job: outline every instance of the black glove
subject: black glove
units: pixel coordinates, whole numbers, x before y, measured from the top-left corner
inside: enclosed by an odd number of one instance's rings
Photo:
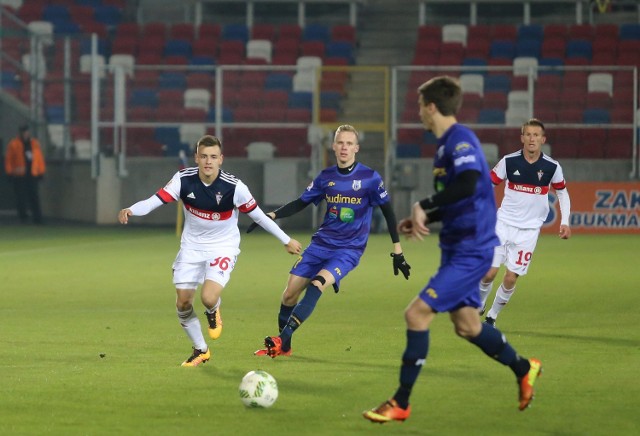
[[[409,279],[411,266],[407,263],[402,253],[398,254],[392,253],[389,255],[393,258],[393,263],[394,275],[397,276],[398,274],[399,269],[407,280]]]
[[[250,226],[247,228],[246,232],[247,234],[250,233],[258,227],[258,225],[256,222],[252,222]],[[267,216],[273,220],[275,219],[273,218],[271,218],[271,216],[267,214]]]

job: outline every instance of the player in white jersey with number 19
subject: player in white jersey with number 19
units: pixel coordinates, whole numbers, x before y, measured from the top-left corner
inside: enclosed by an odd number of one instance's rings
[[[222,321],[220,315],[220,297],[222,290],[229,280],[239,254],[240,234],[238,227],[238,212],[245,213],[258,224],[281,241],[288,253],[299,254],[302,248],[300,243],[283,232],[258,206],[246,185],[240,180],[220,168],[223,161],[222,145],[217,137],[206,135],[199,140],[196,146],[195,160],[197,167],[186,168],[176,173],[166,186],[149,198],[119,211],[118,218],[121,224],[127,224],[129,217],[146,215],[163,204],[182,200],[185,219],[181,240],[180,250],[173,264],[173,279],[177,295],[176,305],[178,317],[183,328],[193,344],[193,353],[181,366],[196,366],[209,360],[211,353],[202,333],[200,322],[193,309],[193,303],[197,286],[202,285],[201,296],[209,326],[208,332],[211,339],[218,339],[222,330]]]
[[[521,140],[523,147],[520,151],[504,156],[491,171],[491,176],[494,186],[505,182],[504,198],[497,213],[496,232],[502,245],[496,247],[491,268],[480,283],[481,300],[484,314],[487,299],[500,266],[504,264],[506,269],[503,281],[496,293],[494,301],[485,319],[486,323],[493,325],[499,313],[508,302],[515,290],[517,278],[527,273],[541,228],[549,213],[548,193],[551,186],[555,191],[560,205],[561,221],[559,232],[560,239],[568,239],[572,234],[569,226],[570,200],[560,164],[541,152],[541,146],[546,141],[544,124],[536,119],[531,119],[523,124],[521,131]]]

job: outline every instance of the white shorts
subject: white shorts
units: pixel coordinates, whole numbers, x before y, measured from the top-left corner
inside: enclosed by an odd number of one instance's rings
[[[179,251],[173,264],[173,281],[177,289],[195,289],[206,280],[211,280],[219,284],[224,287],[228,282],[235,265],[240,250],[236,248],[227,248],[214,251],[205,251],[182,249]]]
[[[496,227],[496,232],[501,244],[494,249],[494,254],[492,267],[498,268],[503,264],[511,271],[521,276],[526,274],[532,258],[533,253],[537,243],[540,229],[520,229],[498,221]]]

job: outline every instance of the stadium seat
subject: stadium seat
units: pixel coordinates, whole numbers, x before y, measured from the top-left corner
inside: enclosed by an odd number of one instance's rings
[[[331,41],[343,41],[348,42],[355,46],[356,42],[356,31],[354,26],[348,25],[334,25],[331,30]]]
[[[505,124],[508,126],[520,126],[524,123],[531,118],[529,110],[518,107],[514,108],[509,107],[505,112]]]
[[[184,108],[198,108],[207,111],[209,110],[211,98],[211,92],[207,89],[186,89],[184,92]]]
[[[460,77],[460,82],[463,93],[467,94],[470,93],[474,93],[482,96],[484,92],[484,76],[480,74],[462,74]]]
[[[39,37],[43,44],[49,45],[53,44],[53,38],[54,28],[52,23],[47,21],[42,21],[38,20],[36,21],[32,21],[27,24],[28,30]]]
[[[498,162],[499,158],[499,149],[497,144],[493,143],[484,143],[484,141],[481,145],[484,154],[487,161],[490,166],[494,165]]]
[[[490,41],[486,38],[481,38],[479,39],[471,39],[467,42],[465,56],[468,58],[473,58],[486,60],[489,55],[490,49]]]
[[[252,39],[247,42],[246,51],[246,55],[247,59],[264,59],[267,63],[271,63],[272,59],[272,43],[270,40],[262,39]]]
[[[331,40],[331,35],[329,26],[319,23],[310,23],[305,26],[302,32],[302,41],[319,41],[325,44]]]
[[[565,39],[567,35],[568,30],[566,25],[562,24],[558,24],[552,23],[554,24],[545,24],[543,31],[543,40],[547,40],[551,38],[556,38]]]
[[[179,134],[180,142],[184,144],[188,144],[190,147],[196,144],[203,135],[204,137],[206,130],[204,124],[200,123],[184,123],[179,126]]]
[[[518,41],[527,40],[534,40],[541,41],[544,36],[544,29],[542,25],[538,24],[530,24],[526,25],[520,25],[517,30],[517,37]]]
[[[110,27],[114,27],[118,25],[122,18],[122,13],[121,9],[115,6],[109,5],[99,5],[94,8],[94,16],[96,21]]]
[[[636,23],[624,23],[620,24],[619,31],[619,40],[640,40],[640,24]]]
[[[134,56],[127,54],[113,54],[109,59],[109,66],[111,71],[115,71],[115,67],[121,67],[128,76],[133,77],[134,73],[135,61]]]
[[[175,40],[167,40],[164,45],[163,54],[165,57],[174,56],[183,56],[189,59],[192,55],[192,49],[191,42],[186,40],[179,39]]]
[[[524,39],[526,40],[520,40],[516,43],[515,52],[515,57],[528,57],[539,58],[541,54],[541,47],[542,45],[541,40]]]
[[[301,27],[297,24],[291,23],[284,23],[279,26],[278,33],[278,40],[291,39],[299,42],[302,36],[302,31]]]
[[[584,40],[569,40],[566,46],[566,58],[584,58],[590,61],[592,57],[592,46],[590,41]]]
[[[583,113],[583,122],[586,124],[607,124],[611,122],[611,118],[610,113],[608,109],[603,109],[595,108],[593,109],[585,109]]]
[[[275,72],[268,75],[265,80],[265,89],[280,89],[289,91],[292,90],[292,78],[289,74],[283,73],[275,73]]]
[[[222,33],[221,36],[223,40],[228,41],[233,40],[237,40],[241,42],[244,47],[249,39],[249,30],[246,24],[236,23],[226,24],[222,29]]]
[[[348,64],[354,64],[355,60],[353,50],[353,46],[350,42],[344,41],[334,41],[327,44],[325,48],[325,57],[338,57],[345,58]]]
[[[578,158],[595,159],[601,159],[605,157],[605,151],[607,139],[607,129],[594,128],[596,129],[592,129],[584,130],[582,136],[582,141],[581,145],[578,149]]]
[[[513,59],[513,72],[514,76],[528,76],[531,72],[533,78],[537,78],[537,73],[538,61],[536,57],[517,57]]]
[[[467,46],[467,38],[468,30],[466,25],[462,24],[445,24],[442,28],[442,43],[459,43],[463,46]]]
[[[490,58],[503,58],[511,60],[515,57],[515,45],[513,41],[496,40],[491,43],[490,50]]]
[[[498,109],[481,109],[478,118],[478,124],[505,124],[505,114],[504,110]]]
[[[492,31],[491,38],[494,40],[511,41],[515,41],[517,38],[517,30],[516,26],[508,24],[501,24],[492,26]]]
[[[476,67],[474,66],[480,67],[476,70],[468,69],[463,69],[463,74],[481,75],[484,76],[487,72],[486,67],[488,62],[484,59],[474,58],[467,58],[469,57],[463,59],[462,64],[463,67]]]
[[[543,58],[538,61],[538,66],[543,68],[538,68],[538,75],[551,75],[560,76],[565,72],[561,69],[564,65],[564,61],[559,58]]]
[[[591,41],[594,36],[594,28],[589,24],[573,24],[569,26],[568,33],[568,39],[577,39]]]
[[[556,37],[551,37],[544,40],[542,44],[541,49],[540,56],[548,58],[558,58],[562,59],[565,57],[566,49],[566,43],[565,39],[560,38]]]
[[[251,31],[251,39],[258,40],[267,40],[272,42],[276,40],[276,29],[274,25],[269,23],[257,23],[252,26]]]
[[[276,148],[273,143],[264,141],[260,141],[258,142],[252,142],[247,145],[247,155],[248,159],[253,160],[268,160],[273,159]]]
[[[173,40],[183,40],[191,42],[195,39],[195,29],[192,23],[183,22],[181,23],[175,23],[169,26],[169,37]]]
[[[605,149],[605,157],[613,159],[629,159],[632,157],[633,143],[633,133],[631,129],[611,129],[609,132]]]
[[[590,73],[588,77],[587,88],[588,92],[607,92],[610,96],[613,95],[613,78],[612,74],[608,73]]]
[[[498,75],[490,75],[484,78],[484,92],[500,92],[505,94],[511,91],[511,77],[503,73]]]

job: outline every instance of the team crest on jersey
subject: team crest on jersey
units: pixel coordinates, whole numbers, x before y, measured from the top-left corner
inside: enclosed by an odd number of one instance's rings
[[[355,191],[359,191],[357,190],[361,189],[361,180],[354,180],[352,184],[352,189]]]
[[[223,196],[222,195],[220,192],[217,192],[215,196],[216,198],[217,204],[220,204],[220,202]]]
[[[539,180],[541,180],[544,174],[545,173],[541,170],[540,169],[537,173]]]

